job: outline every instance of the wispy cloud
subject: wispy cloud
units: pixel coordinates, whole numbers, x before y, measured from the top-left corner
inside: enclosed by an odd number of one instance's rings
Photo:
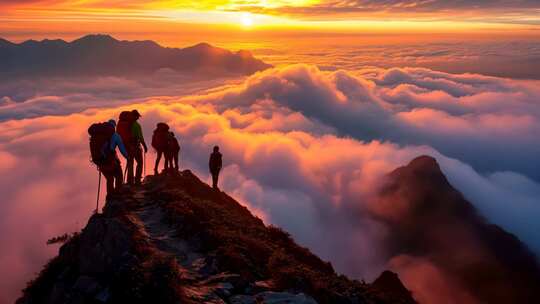
[[[414,0],[393,0],[385,1],[363,0],[350,0],[346,1],[328,0],[315,1],[305,0],[246,1],[230,0],[217,0],[190,2],[160,0],[116,1],[80,1],[76,2],[61,0],[27,0],[25,1],[2,1],[0,5],[20,12],[45,11],[52,15],[61,16],[63,12],[74,15],[83,14],[97,18],[109,15],[129,18],[139,16],[139,18],[150,17],[159,17],[164,11],[186,12],[190,11],[209,12],[250,12],[255,14],[285,16],[298,20],[325,21],[337,21],[341,20],[356,21],[370,19],[407,20],[421,20],[425,21],[444,20],[493,23],[539,24],[540,20],[538,16],[540,5],[536,0],[496,0],[492,1],[476,0],[472,1]]]

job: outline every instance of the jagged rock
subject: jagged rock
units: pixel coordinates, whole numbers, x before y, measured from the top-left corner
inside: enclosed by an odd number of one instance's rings
[[[274,292],[270,291],[261,293],[256,296],[257,299],[262,299],[263,303],[268,304],[284,304],[288,303],[293,304],[317,304],[317,302],[312,298],[302,293],[298,294],[292,294],[284,292]]]
[[[215,274],[219,271],[217,265],[216,259],[212,257],[202,257],[204,258],[195,259],[197,260],[193,261],[192,266],[197,272],[207,276]]]
[[[80,276],[75,283],[73,287],[73,289],[86,295],[93,295],[98,292],[98,291],[101,287],[99,283],[94,278],[86,276]]]
[[[231,288],[239,289],[243,288],[245,284],[244,285],[244,280],[242,279],[240,275],[236,274],[226,273],[221,273],[219,274],[210,276],[200,283],[202,284],[205,285],[203,284],[209,285],[219,283],[225,283],[229,284],[233,287]]]
[[[95,299],[99,301],[104,303],[108,301],[110,297],[110,293],[109,288],[106,288],[102,290],[95,296]]]
[[[229,299],[229,303],[232,304],[256,304],[257,302],[254,296],[246,295],[235,295]]]
[[[395,298],[405,298],[411,296],[410,291],[405,288],[401,281],[396,273],[389,271],[384,271],[373,283],[373,288],[377,289],[383,292],[391,295]]]
[[[254,296],[242,295],[238,295],[231,298],[230,301],[231,304],[317,304],[317,302],[312,298],[302,293],[298,294],[293,294],[285,292],[264,292],[258,294]]]
[[[231,296],[232,291],[234,288],[234,287],[231,283],[227,282],[220,282],[222,283],[218,283],[212,286],[213,290],[214,294],[215,293],[222,298],[227,298]]]
[[[95,275],[103,273],[107,271],[112,271],[121,265],[132,245],[131,233],[127,230],[125,225],[115,218],[106,218],[102,216],[92,216],[80,238],[79,263],[79,270],[81,274]]]
[[[188,299],[190,299],[198,303],[222,304],[225,304],[224,300],[215,292],[217,290],[212,286],[199,286],[193,287],[188,285],[185,289],[185,293]]]
[[[249,294],[255,294],[267,291],[271,291],[275,289],[274,283],[270,280],[265,280],[267,281],[257,281],[250,284],[249,285],[246,289],[246,293]]]

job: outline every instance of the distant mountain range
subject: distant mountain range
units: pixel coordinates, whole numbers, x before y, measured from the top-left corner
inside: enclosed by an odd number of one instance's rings
[[[43,76],[83,76],[106,75],[134,75],[149,73],[161,69],[170,69],[182,72],[195,72],[213,74],[229,74],[246,75],[272,67],[255,57],[248,51],[233,52],[204,43],[182,49],[163,47],[152,41],[120,41],[108,35],[88,35],[68,43],[63,40],[50,40],[46,39],[41,41],[30,40],[17,44],[0,38],[0,78]]]

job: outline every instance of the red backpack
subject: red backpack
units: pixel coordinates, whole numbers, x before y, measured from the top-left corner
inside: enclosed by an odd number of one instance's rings
[[[114,127],[109,123],[105,122],[103,123],[95,123],[90,126],[88,130],[90,137],[90,146],[91,158],[92,162],[98,166],[104,165],[109,159],[112,154],[109,147],[111,138],[115,131]]]
[[[152,147],[153,147],[158,151],[164,151],[168,148],[169,126],[165,123],[158,123],[156,128],[153,133],[152,140]]]
[[[117,133],[121,136],[122,141],[126,146],[133,143],[135,140],[132,131],[133,123],[135,122],[135,118],[131,111],[124,111],[120,114],[118,123],[116,129]]]

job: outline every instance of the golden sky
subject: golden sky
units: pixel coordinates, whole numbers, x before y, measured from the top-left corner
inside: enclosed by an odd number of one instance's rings
[[[1,0],[0,5],[0,33],[5,36],[20,34],[86,32],[162,32],[183,30],[198,31],[221,31],[225,30],[254,31],[273,31],[310,30],[336,32],[403,33],[465,33],[488,33],[492,32],[537,34],[540,27],[540,2],[536,0],[387,0],[383,1],[367,0],[267,0],[263,1],[241,0],[216,0],[184,1],[162,0],[71,0]]]

